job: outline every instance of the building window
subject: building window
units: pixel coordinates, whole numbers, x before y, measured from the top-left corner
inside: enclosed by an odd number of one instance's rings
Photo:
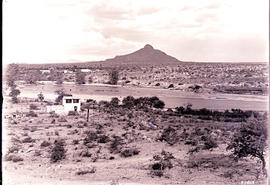
[[[73,99],[73,103],[79,103],[79,99]]]
[[[66,103],[72,103],[72,99],[66,99]]]

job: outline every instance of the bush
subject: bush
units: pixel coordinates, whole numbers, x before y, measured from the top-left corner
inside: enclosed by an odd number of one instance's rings
[[[123,106],[126,108],[130,109],[134,107],[135,105],[135,98],[132,96],[129,96],[125,97],[122,101]]]
[[[210,137],[205,137],[205,141],[204,144],[203,149],[208,150],[213,148],[217,148],[218,146],[216,140],[215,141],[212,137],[208,136]]]
[[[30,137],[27,137],[23,139],[22,142],[23,143],[31,143],[36,141]]]
[[[78,116],[79,115],[77,111],[69,111],[68,114],[68,116]]]
[[[122,147],[124,144],[123,139],[119,136],[113,136],[113,140],[111,142],[110,147],[109,149],[111,153],[117,153],[121,152]]]
[[[115,97],[111,99],[110,105],[115,106],[113,107],[117,107],[119,104],[120,100],[116,97]]]
[[[84,169],[79,169],[76,173],[76,175],[83,175],[91,173],[89,174],[91,174],[96,172],[96,168],[95,167],[89,168],[91,167],[88,167]]]
[[[38,100],[40,101],[44,101],[44,96],[41,91],[37,96],[38,96]]]
[[[138,155],[140,151],[138,149],[134,148],[128,148],[130,149],[126,149],[121,152],[121,157],[126,157],[124,158],[129,157],[136,155]]]
[[[47,147],[51,145],[51,143],[47,141],[43,141],[40,146],[43,147]]]
[[[153,156],[155,163],[150,166],[151,174],[155,176],[159,176],[159,177],[163,176],[164,172],[164,170],[168,168],[169,169],[173,168],[173,165],[171,160],[174,159],[174,156],[170,153],[163,150],[161,150],[163,151],[159,154]]]
[[[75,145],[79,144],[79,140],[76,139],[71,142]]]
[[[26,117],[38,117],[36,113],[33,111],[29,111],[26,115]]]
[[[7,155],[5,158],[6,161],[18,162],[23,161],[23,158],[20,157],[16,155]]]
[[[66,121],[65,117],[62,116],[58,118],[58,122],[67,122],[67,119]]]
[[[84,145],[85,145],[92,142],[97,140],[98,136],[96,133],[97,132],[91,131],[87,131],[86,134],[87,135],[84,139]]]
[[[59,115],[54,112],[56,111],[53,111],[49,112],[50,116],[48,117],[55,118],[59,118]]]
[[[156,100],[158,101],[155,101],[153,106],[154,108],[163,109],[165,105],[166,104],[162,101],[160,100]]]
[[[39,110],[37,106],[38,105],[32,104],[30,104],[30,110]]]
[[[64,96],[68,96],[72,94],[68,94],[64,92],[64,89],[59,89],[61,90],[57,90],[54,92],[58,95],[56,99],[55,100],[56,104],[61,104],[63,97]]]
[[[171,84],[167,87],[170,88],[174,88],[174,86],[175,85]]]
[[[19,101],[17,97],[21,92],[19,91],[21,90],[16,89],[15,86],[12,86],[11,89],[11,93],[10,91],[9,96],[13,97],[12,98],[12,103],[18,103]]]
[[[8,153],[18,153],[19,149],[19,147],[15,145],[13,146],[8,149]]]
[[[247,123],[242,123],[242,124],[239,131],[234,134],[231,143],[227,146],[227,150],[232,150],[234,156],[236,160],[237,160],[244,157],[250,156],[258,158],[261,161],[262,165],[262,169],[264,172],[265,168],[265,160],[264,155],[266,146],[267,134],[267,128],[266,124],[267,120],[258,120],[255,118],[250,118]]]
[[[99,143],[106,143],[110,141],[110,138],[108,136],[104,135],[99,135],[97,141]]]
[[[53,163],[57,162],[65,158],[66,157],[65,152],[66,154],[66,151],[64,147],[64,141],[62,140],[55,140],[54,145],[51,151],[50,161]]]
[[[179,136],[177,134],[176,130],[174,128],[170,127],[169,127],[165,129],[164,129],[162,134],[160,138],[157,139],[161,141],[166,141],[168,144],[173,145],[179,141]]]

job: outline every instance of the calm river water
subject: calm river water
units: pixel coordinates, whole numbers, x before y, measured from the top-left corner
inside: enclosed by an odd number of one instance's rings
[[[66,93],[70,93],[83,99],[94,99],[98,101],[103,100],[109,100],[113,97],[117,97],[121,99],[125,97],[130,95],[136,97],[153,96],[157,96],[166,103],[165,107],[170,108],[174,108],[178,106],[184,106],[189,103],[193,104],[193,108],[200,108],[217,109],[221,110],[228,109],[237,108],[245,110],[251,110],[268,111],[268,96],[252,95],[245,95],[223,94],[198,94],[176,90],[164,89],[150,88],[128,87],[119,86],[99,85],[84,85],[64,84],[60,86],[55,85],[51,84],[41,84],[39,85],[20,85],[21,94],[19,95],[22,97],[29,97],[33,98],[37,97],[37,94],[41,92],[43,93],[46,99],[55,99],[56,95],[53,91],[60,89],[64,89]]]

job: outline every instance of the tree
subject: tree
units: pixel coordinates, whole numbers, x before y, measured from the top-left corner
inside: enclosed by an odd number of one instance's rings
[[[119,79],[119,74],[118,70],[114,69],[110,71],[109,74],[109,82],[108,83],[112,85],[116,85]]]
[[[36,84],[36,82],[40,79],[41,73],[39,70],[33,70],[31,71],[29,70],[26,75],[25,78],[26,83],[29,84]]]
[[[42,92],[41,91],[38,95],[38,99],[39,101],[43,101],[44,100],[44,96]]]
[[[18,103],[19,101],[17,97],[20,93],[20,90],[16,89],[16,86],[15,81],[17,80],[18,76],[19,68],[17,64],[9,64],[7,71],[6,78],[7,76],[7,84],[9,87],[11,91],[10,90],[9,96],[13,97],[12,98],[12,103]]]
[[[13,97],[12,98],[12,103],[18,103],[19,101],[17,97],[20,93],[20,90],[19,90],[14,87],[11,88],[11,93],[10,91],[9,96]]]
[[[232,150],[236,160],[237,160],[241,158],[249,156],[258,158],[261,162],[262,164],[262,168],[263,172],[265,170],[265,166],[266,164],[264,156],[266,145],[267,133],[266,120],[257,120],[256,118],[252,117],[251,117],[246,122],[241,125],[239,132],[236,132],[233,137],[231,143],[227,146],[227,150]]]
[[[90,108],[94,108],[97,103],[95,100],[89,99],[86,101],[87,102],[82,105],[82,109],[87,109],[87,119],[86,117],[88,123],[89,117],[89,112]]]
[[[15,82],[17,80],[19,71],[19,67],[18,64],[9,64],[7,70],[6,75],[7,85],[10,87],[16,87]]]
[[[158,100],[154,102],[153,106],[154,108],[163,109],[165,105],[165,104],[162,100]]]
[[[63,98],[63,96],[71,95],[66,93],[65,93],[64,89],[59,89],[61,90],[57,90],[54,92],[58,95],[55,101],[57,104],[60,104]]]
[[[57,71],[56,74],[56,84],[60,85],[63,84],[63,72],[61,72]]]
[[[132,96],[129,96],[125,97],[122,101],[123,106],[129,109],[133,108],[135,105],[135,101],[136,99]]]
[[[110,104],[115,107],[117,107],[118,106],[120,101],[117,97],[113,97],[111,100]]]
[[[82,72],[78,69],[76,72],[76,84],[85,84],[85,75],[86,77],[85,73]]]

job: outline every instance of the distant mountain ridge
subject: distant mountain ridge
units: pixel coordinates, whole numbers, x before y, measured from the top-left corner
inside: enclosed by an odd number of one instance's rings
[[[177,59],[173,57],[168,55],[164,52],[153,48],[151,45],[147,44],[142,48],[132,53],[124,55],[113,57],[115,58],[105,60],[106,64],[108,61],[108,63],[127,64],[162,64],[177,63],[182,62]]]

